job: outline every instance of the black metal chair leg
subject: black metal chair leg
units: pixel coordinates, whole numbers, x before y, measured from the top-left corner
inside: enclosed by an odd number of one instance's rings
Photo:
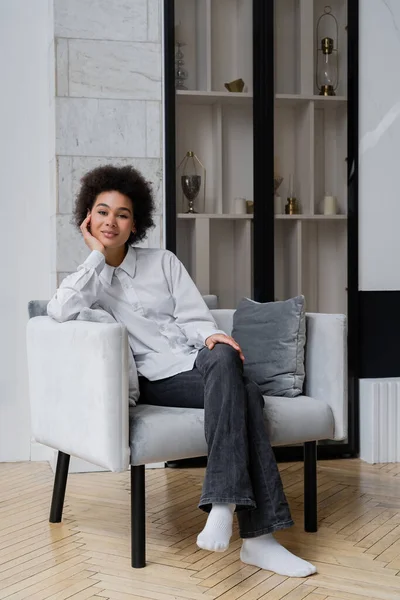
[[[317,445],[315,441],[304,443],[304,527],[306,532],[316,532],[318,528],[317,525]]]
[[[143,568],[146,564],[146,553],[145,510],[145,465],[131,466],[131,562],[133,568]]]
[[[51,507],[49,521],[52,523],[57,523],[61,522],[64,502],[67,479],[70,459],[70,455],[66,454],[59,450],[58,455],[53,491]]]

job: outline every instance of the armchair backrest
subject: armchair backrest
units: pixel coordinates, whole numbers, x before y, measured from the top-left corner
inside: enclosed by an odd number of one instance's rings
[[[217,325],[221,330],[225,331],[226,334],[231,335],[232,330],[233,326],[233,316],[236,310],[232,309],[216,309],[210,310],[215,320]]]
[[[39,316],[47,316],[47,307],[48,301],[46,300],[31,300],[28,304],[28,310],[29,318],[31,318]]]

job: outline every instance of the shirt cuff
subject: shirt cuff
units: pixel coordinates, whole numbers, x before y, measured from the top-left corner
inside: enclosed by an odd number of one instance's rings
[[[93,250],[84,262],[83,264],[78,267],[78,269],[84,268],[89,269],[95,269],[95,270],[99,276],[105,265],[105,256],[100,252],[96,250]]]
[[[227,335],[229,335],[225,332],[221,330],[217,329],[212,328],[214,329],[208,331],[208,332],[204,330],[198,331],[199,338],[200,338],[203,344],[204,345],[205,345],[206,339],[212,335],[218,334]]]

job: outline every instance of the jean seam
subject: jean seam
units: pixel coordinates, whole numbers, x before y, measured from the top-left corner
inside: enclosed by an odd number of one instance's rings
[[[226,497],[206,497],[200,499],[199,507],[206,504],[222,503],[225,504],[235,504],[238,506],[247,506],[252,508],[256,508],[256,504],[255,501],[248,498],[244,498]]]
[[[267,491],[270,504],[272,506],[275,519],[277,519],[277,516],[274,504],[272,500],[271,493],[270,494],[269,484],[268,486],[263,466],[259,452],[258,444],[256,442],[255,444],[255,450],[260,464],[265,486]]]

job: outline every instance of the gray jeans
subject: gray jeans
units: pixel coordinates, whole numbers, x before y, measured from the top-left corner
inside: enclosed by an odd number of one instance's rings
[[[208,460],[199,507],[208,512],[213,503],[235,503],[241,538],[255,537],[291,526],[293,523],[272,448],[269,441],[263,418],[263,397],[257,385],[243,376],[242,362],[236,350],[225,344],[217,344],[211,352],[207,347],[200,350],[193,369],[162,380],[152,381],[140,377],[141,403],[174,407],[204,408],[205,435],[208,446]]]

